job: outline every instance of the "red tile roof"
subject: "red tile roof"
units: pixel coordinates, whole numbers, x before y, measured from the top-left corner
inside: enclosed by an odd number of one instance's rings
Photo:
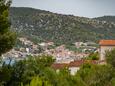
[[[104,60],[101,61],[97,60],[76,60],[78,61],[74,61],[69,63],[55,63],[50,66],[54,69],[61,69],[71,67],[79,67],[85,63],[98,64],[100,64],[106,61]]]
[[[98,64],[98,60],[78,60],[80,61],[75,61],[70,63],[69,66],[70,67],[79,67],[85,63]]]
[[[65,68],[69,66],[69,64],[63,63],[55,63],[50,66],[54,69],[61,69]]]
[[[85,61],[83,60],[78,60],[80,61],[76,61],[70,62],[69,67],[78,67],[85,63]]]
[[[100,40],[99,45],[103,46],[112,45],[112,46],[115,45],[115,40]]]

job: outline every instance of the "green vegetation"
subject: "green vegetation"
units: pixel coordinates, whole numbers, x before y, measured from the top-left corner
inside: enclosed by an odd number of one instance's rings
[[[91,53],[88,57],[87,59],[90,60],[99,60],[99,53],[97,52],[93,53]]]
[[[79,71],[78,70],[77,76],[79,76],[86,85],[87,86],[114,86],[115,84],[111,84],[113,83],[111,82],[115,77],[115,72],[114,74],[115,71],[113,67],[109,65],[96,65],[88,64],[84,64]]]
[[[49,84],[49,82],[39,77],[35,77],[31,80],[30,85],[25,85],[28,86],[51,86],[53,85]]]
[[[12,64],[0,64],[3,66],[0,66],[0,86],[77,86],[75,85],[80,86],[114,86],[115,84],[115,70],[112,65],[107,64],[105,65],[95,65],[88,63],[83,64],[80,69],[76,74],[77,75],[71,75],[69,70],[67,68],[63,69],[58,72],[51,68],[51,66],[54,61],[51,56],[40,56],[36,57],[29,57],[24,60],[21,60],[11,65]]]
[[[14,32],[13,34],[10,30],[10,24],[8,18],[9,11],[10,1],[8,0],[0,0],[0,56],[4,53],[5,53],[11,49],[15,43],[15,37],[16,39]]]
[[[29,8],[25,8],[21,7],[22,8],[16,8],[14,7],[10,9],[10,19],[12,23],[13,28],[12,30],[17,32],[20,36],[23,36],[35,41],[35,42],[52,41],[56,43],[58,45],[62,44],[66,44],[71,45],[71,44],[76,42],[77,41],[84,41],[82,42],[89,41],[96,41],[96,42],[100,39],[115,39],[115,25],[111,23],[107,22],[99,21],[99,20],[81,17],[79,17],[71,15],[64,15],[53,13],[46,11]]]
[[[106,21],[112,23],[110,22],[114,22],[115,24],[115,16],[102,16],[104,17],[93,18],[100,21]]]
[[[114,68],[115,66],[115,49],[111,50],[113,51],[107,51],[106,55],[106,59],[108,63],[112,65]]]
[[[114,50],[107,52],[107,63],[109,64],[103,65],[95,65],[87,63],[83,65],[80,69],[76,74],[77,75],[71,75],[69,70],[67,68],[63,69],[58,72],[57,72],[50,66],[54,63],[55,59],[51,56],[43,55],[44,56],[30,57],[26,58],[23,60],[16,61],[12,64],[11,65],[11,60],[8,64],[1,60],[1,57],[0,60],[0,86],[115,86],[115,57],[115,50]],[[81,17],[78,24],[78,22],[75,24],[69,22],[76,22],[76,18],[73,16],[69,16],[53,14],[49,12],[41,11],[36,10],[38,12],[42,13],[38,15],[35,10],[31,9],[26,9],[25,8],[17,10],[17,8],[15,8],[13,9],[17,12],[13,14],[19,15],[18,18],[24,21],[25,21],[27,21],[23,18],[28,17],[28,21],[29,23],[29,18],[34,18],[32,22],[36,23],[37,19],[36,17],[41,15],[42,17],[39,19],[42,23],[41,30],[35,31],[38,32],[33,35],[38,35],[38,33],[39,31],[39,37],[41,37],[40,39],[44,38],[46,35],[46,39],[43,40],[49,40],[49,38],[56,42],[63,43],[70,43],[76,40],[76,32],[79,40],[86,40],[81,37],[83,36],[79,36],[85,34],[83,38],[87,35],[87,37],[89,32],[87,32],[87,30],[82,29],[76,30],[76,25],[77,24],[81,25],[80,20],[81,22]],[[9,29],[10,26],[8,22],[8,9],[10,5],[10,1],[6,0],[0,0],[0,55],[6,52],[12,48],[14,44],[15,37],[14,33],[11,33]],[[48,26],[48,30],[45,27],[46,23],[42,22],[43,21],[45,21],[43,19],[41,20],[40,19],[45,17],[46,18],[50,18],[48,19],[52,21],[47,21],[47,23],[50,22],[54,22],[47,25],[51,24],[51,27],[49,28]],[[52,26],[56,26],[60,23],[57,21],[59,21],[63,24],[57,28],[56,28]],[[50,32],[51,34],[53,30],[51,29],[55,28],[55,33],[56,35],[49,34]],[[68,25],[70,25],[75,26],[75,28],[74,29],[69,27]],[[94,54],[90,56],[94,58],[98,55],[96,54]],[[63,20],[57,20],[57,16],[62,18],[59,18]],[[29,14],[31,14],[32,12],[34,16],[30,17]],[[97,35],[93,35],[92,31],[91,37],[96,36],[97,38]],[[21,17],[19,13],[20,13],[24,15]],[[27,14],[25,15],[26,12],[23,11],[27,10]],[[14,16],[14,21],[16,18],[16,16]],[[27,36],[34,36],[31,34]],[[106,32],[105,30],[105,34],[109,32],[110,31]],[[75,31],[74,35],[73,33],[72,30],[73,31]],[[57,37],[57,38],[55,41],[54,38]],[[86,22],[84,19],[83,17],[83,21]],[[87,24],[82,22],[83,25],[85,24]],[[62,27],[63,25],[63,29],[59,27]],[[70,35],[66,35],[69,33],[70,33]],[[81,32],[78,31],[83,31],[83,33]],[[19,21],[17,20],[17,22],[21,22]],[[26,23],[26,27],[28,26]],[[36,24],[35,23],[36,28],[37,28]],[[31,32],[33,33],[33,31],[29,31]],[[49,31],[49,33],[47,33],[47,31]],[[16,25],[18,24],[13,23]],[[56,33],[59,32],[60,30],[60,33]],[[86,39],[88,40],[91,38]],[[24,22],[23,23],[20,24],[24,24]],[[19,25],[19,26],[23,27],[20,25]],[[29,30],[27,30],[28,33]],[[81,27],[84,28],[83,26]],[[74,37],[75,37],[75,38],[71,38]],[[44,31],[44,35],[43,33]]]
[[[39,80],[37,79],[42,80],[44,80],[42,84],[45,82],[47,85],[48,81],[47,83],[47,78],[45,76],[46,73],[44,72],[47,71],[47,73],[50,69],[49,68],[54,61],[51,56],[42,56],[42,59],[41,56],[38,57],[30,57],[27,59],[20,61],[14,63],[13,65],[9,64],[0,64],[3,66],[0,66],[0,86],[18,86],[22,84],[22,85],[27,86],[25,85],[29,86],[29,82],[30,83],[30,86],[34,86],[35,85],[31,85],[34,81],[35,82],[37,83],[33,83],[35,84],[39,84],[42,82],[38,82],[38,83],[37,82],[36,79]],[[47,86],[46,84],[45,86]]]

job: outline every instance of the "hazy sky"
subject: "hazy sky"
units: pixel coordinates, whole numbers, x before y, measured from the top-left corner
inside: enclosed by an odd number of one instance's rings
[[[13,0],[12,6],[21,7],[29,7],[36,8],[49,11],[57,13],[68,14],[72,14],[78,16],[91,17],[95,17],[107,15],[115,15],[115,0]]]

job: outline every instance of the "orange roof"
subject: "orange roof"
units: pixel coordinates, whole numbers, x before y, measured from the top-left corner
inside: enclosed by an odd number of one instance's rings
[[[105,45],[103,46],[111,45],[115,45],[115,40],[100,40],[99,45]]]
[[[70,62],[69,67],[78,67],[85,63],[85,60],[80,60],[76,61]]]
[[[105,62],[105,60],[101,61],[95,60],[76,60],[78,61],[74,61],[69,63],[55,63],[50,66],[54,69],[61,69],[71,67],[79,67],[85,63],[98,64]]]
[[[57,69],[62,69],[68,67],[69,64],[63,63],[55,63],[51,65],[52,68]]]
[[[69,67],[79,67],[85,63],[96,64],[98,64],[98,60],[80,60],[76,61],[70,62]]]

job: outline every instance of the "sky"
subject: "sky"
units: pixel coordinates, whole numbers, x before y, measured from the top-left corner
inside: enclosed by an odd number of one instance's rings
[[[96,17],[107,15],[111,15],[115,16],[115,0],[13,0],[12,5],[14,7],[30,7],[39,9],[49,11],[56,13],[64,14],[68,14],[78,16],[87,17],[91,18]]]

